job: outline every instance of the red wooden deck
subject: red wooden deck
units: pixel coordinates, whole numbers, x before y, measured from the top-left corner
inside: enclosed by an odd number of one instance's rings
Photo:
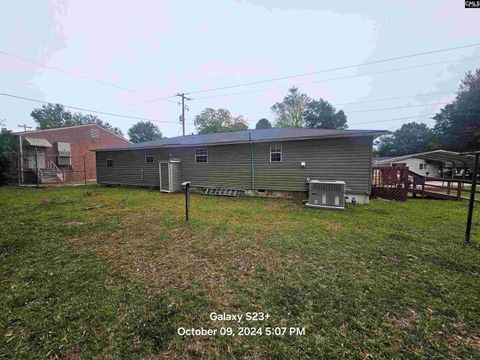
[[[417,174],[409,170],[408,167],[372,167],[372,197],[379,197],[393,200],[406,201],[409,193],[414,197],[441,199],[444,200],[461,200],[462,193],[465,183],[469,183],[469,181],[434,177],[425,177]]]

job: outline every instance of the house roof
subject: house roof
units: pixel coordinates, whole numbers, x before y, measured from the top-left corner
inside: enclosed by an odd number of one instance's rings
[[[33,130],[29,131],[17,132],[13,133],[16,135],[22,135],[20,136],[37,133],[56,131],[59,130],[73,129],[85,127],[90,127],[94,126],[102,129],[121,139],[131,143],[130,141],[122,136],[119,135],[110,130],[96,124],[92,123],[92,124],[77,125],[71,126],[43,129]]]
[[[52,147],[52,146],[49,141],[48,141],[45,139],[37,138],[33,138],[25,137],[25,141],[30,145],[36,147]]]
[[[375,138],[385,133],[385,131],[379,130],[348,130],[326,129],[283,128],[275,128],[271,129],[248,130],[232,132],[208,134],[202,135],[192,135],[169,138],[117,147],[98,149],[94,151],[112,151],[142,149],[168,147],[181,147],[211,145],[238,144],[242,143],[261,142],[282,141],[335,138],[370,136]]]
[[[385,160],[375,162],[375,165],[386,165],[397,162],[413,158],[416,158],[425,160],[442,162],[447,165],[451,165],[454,167],[472,167],[473,165],[474,156],[470,155],[462,154],[461,153],[443,150],[436,150],[427,152],[412,154],[397,157],[393,157]]]

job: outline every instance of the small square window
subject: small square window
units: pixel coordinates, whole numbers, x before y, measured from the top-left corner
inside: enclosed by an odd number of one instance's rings
[[[199,148],[195,150],[195,163],[208,163],[208,149],[206,148]]]
[[[270,147],[270,162],[282,162],[282,145],[280,144],[272,144]]]
[[[154,154],[151,152],[146,152],[145,155],[145,163],[153,163],[154,161]]]
[[[106,157],[106,166],[109,167],[113,167],[113,153],[111,152],[107,152]]]

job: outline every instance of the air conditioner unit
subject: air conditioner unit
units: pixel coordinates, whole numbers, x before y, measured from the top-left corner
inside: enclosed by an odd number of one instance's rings
[[[306,205],[310,207],[344,210],[345,204],[345,181],[330,181],[310,180],[309,185],[309,199]]]

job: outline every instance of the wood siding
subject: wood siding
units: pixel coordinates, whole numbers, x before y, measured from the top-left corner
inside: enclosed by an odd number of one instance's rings
[[[370,174],[372,143],[372,137],[346,138],[318,140],[282,141],[282,163],[270,163],[270,143],[254,143],[254,157],[255,189],[262,189],[274,191],[308,191],[306,179],[335,180],[342,180],[346,182],[347,192],[355,194],[370,194]],[[154,163],[145,163],[145,150],[122,151],[114,152],[114,167],[106,167],[105,152],[97,152],[97,174],[98,182],[104,184],[113,184],[159,186],[158,162],[174,158],[181,159],[181,181],[191,181],[191,186],[204,187],[219,187],[245,189],[252,189],[251,167],[251,144],[208,146],[208,163],[195,163],[195,147],[160,149],[154,149]],[[142,181],[140,169],[144,171],[144,178]],[[305,162],[306,166],[302,169],[301,162]]]

